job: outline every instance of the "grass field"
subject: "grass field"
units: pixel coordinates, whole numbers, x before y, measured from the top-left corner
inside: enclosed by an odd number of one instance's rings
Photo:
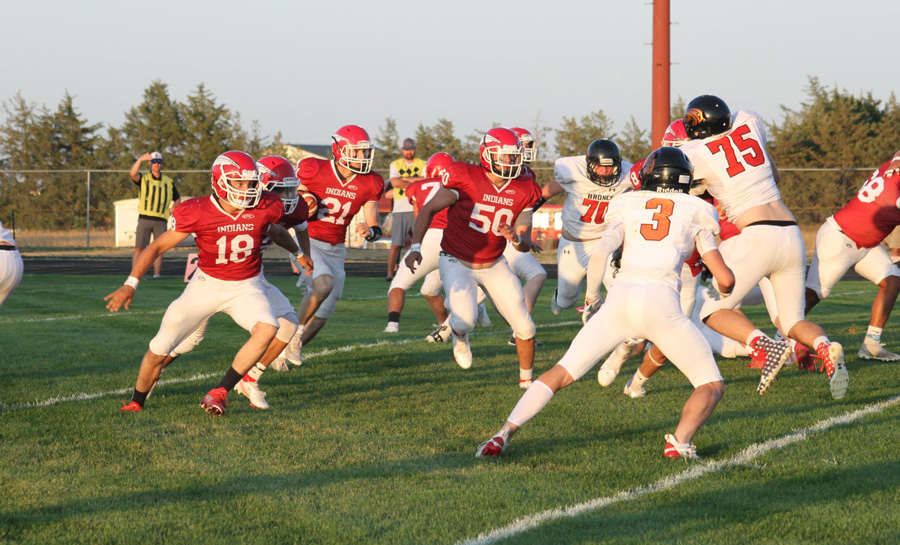
[[[845,399],[832,401],[824,375],[786,368],[765,397],[755,395],[758,372],[745,369],[746,359],[719,361],[729,389],[714,415],[694,439],[703,461],[663,460],[663,434],[672,432],[691,387],[681,374],[669,366],[650,380],[646,399],[627,399],[620,390],[639,362],[633,357],[609,390],[598,387],[594,372],[564,391],[518,434],[501,460],[475,460],[474,449],[500,426],[520,396],[514,349],[505,343],[510,333],[493,309],[493,326],[476,330],[472,340],[475,364],[465,372],[453,362],[449,345],[423,343],[433,320],[421,297],[409,297],[398,335],[384,335],[387,284],[382,279],[350,278],[334,319],[305,351],[306,363],[289,373],[268,372],[261,381],[273,409],[259,412],[234,393],[225,417],[213,418],[197,406],[201,397],[217,383],[247,335],[224,316],[215,317],[203,345],[171,366],[143,413],[119,414],[120,399],[130,397],[139,361],[168,303],[184,288],[176,277],[142,282],[133,309],[113,316],[106,312],[101,298],[122,283],[123,276],[27,275],[0,314],[0,543],[302,543],[306,544],[599,543],[831,543],[892,544],[900,542],[900,365],[856,359],[875,287],[865,282],[845,282],[810,316],[845,346],[852,384]],[[574,312],[554,317],[548,310],[554,282],[548,280],[535,313],[541,347],[535,364],[538,372],[548,369],[564,352],[580,323]],[[292,278],[272,278],[293,300],[298,295]],[[900,336],[889,323],[886,337],[892,350],[900,350]],[[747,309],[753,319],[763,325],[762,309]]]

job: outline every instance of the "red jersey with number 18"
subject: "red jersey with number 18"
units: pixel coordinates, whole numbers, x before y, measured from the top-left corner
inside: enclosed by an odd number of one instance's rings
[[[520,178],[508,181],[498,188],[491,182],[481,166],[455,161],[447,169],[442,179],[442,186],[457,193],[458,201],[448,209],[448,223],[441,245],[443,250],[456,258],[472,263],[492,263],[502,255],[508,241],[498,231],[501,222],[513,226],[517,217],[524,209],[533,207],[541,197],[541,187],[532,178]]]
[[[336,245],[343,244],[346,237],[346,232],[352,219],[367,202],[376,202],[384,191],[384,180],[378,173],[356,174],[345,180],[341,177],[332,161],[310,157],[302,160],[297,166],[297,176],[302,184],[307,190],[318,198],[320,204],[317,215],[318,221],[309,222],[309,234],[310,238]]]
[[[853,199],[844,207],[833,215],[842,232],[857,244],[858,248],[870,248],[879,244],[900,222],[900,174],[889,170],[890,159],[871,175]]]
[[[234,215],[227,213],[212,195],[190,199],[173,209],[169,228],[181,233],[194,233],[199,254],[198,267],[215,279],[231,281],[246,280],[259,274],[261,270],[261,251],[262,241],[270,225],[278,222],[284,214],[284,207],[280,198],[269,192],[263,192],[258,205],[251,209],[240,210]]]

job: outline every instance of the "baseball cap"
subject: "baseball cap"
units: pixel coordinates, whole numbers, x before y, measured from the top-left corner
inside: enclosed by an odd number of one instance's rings
[[[151,156],[151,160],[150,158],[151,163],[154,162],[163,162],[163,160],[161,152],[155,151],[150,154]]]
[[[415,150],[416,146],[414,140],[410,138],[406,138],[403,142],[402,147],[401,149],[406,150]]]

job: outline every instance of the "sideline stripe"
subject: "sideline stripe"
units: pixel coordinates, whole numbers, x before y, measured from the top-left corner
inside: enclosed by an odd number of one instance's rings
[[[127,395],[133,392],[131,388],[95,393],[78,393],[66,396],[60,396],[30,403],[15,405],[4,405],[0,402],[0,413],[8,412],[26,409],[46,407],[72,401],[85,401],[103,397]],[[398,346],[413,343],[424,343],[424,337],[416,337],[411,339],[395,340],[381,340],[373,343],[342,346],[304,355],[304,361],[320,357],[329,356],[335,354],[350,352],[360,349],[367,349],[390,345]],[[222,375],[218,373],[197,374],[189,377],[160,380],[159,386],[208,380]],[[562,327],[581,324],[580,320],[547,325],[538,327],[537,329]],[[509,335],[509,330],[470,334],[474,336],[487,335]],[[102,316],[114,315],[107,313]]]
[[[613,495],[566,507],[546,511],[516,520],[504,527],[480,534],[478,537],[460,542],[456,545],[487,545],[522,533],[535,528],[546,522],[574,517],[606,507],[613,504],[638,498],[645,495],[673,488],[678,485],[733,466],[746,465],[754,459],[775,449],[782,449],[789,445],[805,440],[813,434],[825,431],[835,426],[852,422],[868,415],[881,412],[888,408],[900,403],[900,396],[895,396],[884,401],[869,405],[858,410],[824,420],[803,429],[784,436],[749,446],[731,458],[718,461],[714,460],[697,464],[682,472],[662,479],[651,485],[622,491]]]

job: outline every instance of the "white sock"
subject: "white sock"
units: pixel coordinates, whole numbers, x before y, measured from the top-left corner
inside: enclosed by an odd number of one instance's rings
[[[520,373],[520,381],[525,381],[532,380],[533,376],[533,369],[525,369],[521,368],[519,369]]]
[[[758,337],[761,336],[766,337],[765,333],[758,329],[754,329],[748,336],[744,344],[749,345],[750,345],[753,340]]]
[[[254,381],[258,381],[267,368],[258,362],[245,374],[245,380]]]
[[[869,325],[867,330],[866,339],[870,339],[876,343],[881,343],[881,336],[883,332],[883,328],[879,328]]]
[[[632,378],[632,386],[641,386],[649,379],[642,375],[639,368]]]
[[[828,343],[830,342],[827,336],[821,336],[817,338],[816,338],[813,344],[813,345],[818,353],[818,351],[820,346],[824,343]]]
[[[550,401],[554,394],[550,388],[542,382],[538,380],[523,394],[519,401],[510,414],[507,420],[519,427],[523,426],[527,422],[544,408]]]

